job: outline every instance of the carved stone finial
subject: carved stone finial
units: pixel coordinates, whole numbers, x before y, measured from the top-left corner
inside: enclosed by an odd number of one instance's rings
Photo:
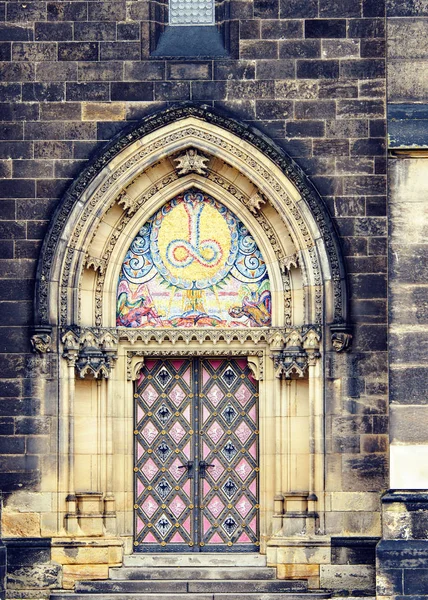
[[[43,354],[51,352],[51,346],[52,340],[51,336],[47,333],[35,333],[31,338],[31,343],[33,351],[40,354]]]
[[[96,273],[98,271],[100,275],[103,275],[105,271],[106,267],[106,262],[104,259],[92,257],[92,256],[87,255],[86,260],[85,267],[88,269],[92,268]]]
[[[78,330],[69,329],[63,336],[62,340],[64,347],[64,357],[67,361],[70,367],[75,367],[77,375],[81,378],[92,377],[96,379],[108,379],[117,359],[117,337],[114,332],[94,329]]]
[[[108,379],[110,371],[110,367],[103,352],[99,348],[87,345],[83,348],[79,354],[78,358],[75,365],[77,373],[81,379],[85,378],[87,376],[97,379],[105,378]]]
[[[134,202],[134,200],[127,194],[126,190],[122,190],[118,196],[116,201],[118,205],[122,207],[125,211],[131,209],[129,208],[133,208]]]
[[[270,336],[269,341],[270,349],[274,352],[279,352],[283,349],[285,342],[285,332],[281,331],[274,331],[272,335]]]
[[[259,193],[256,192],[249,198],[248,203],[248,207],[250,211],[254,214],[257,214],[260,210],[261,206],[266,203],[266,201],[263,196]]]
[[[201,175],[205,175],[207,170],[207,165],[204,163],[207,163],[209,159],[199,154],[197,150],[193,148],[190,148],[183,154],[174,159],[174,162],[178,163],[176,167],[177,171],[179,175],[185,175],[190,172],[195,172]]]
[[[331,336],[331,340],[334,350],[338,353],[349,351],[351,346],[352,340],[352,334],[349,326],[345,324],[335,324],[330,326]]]

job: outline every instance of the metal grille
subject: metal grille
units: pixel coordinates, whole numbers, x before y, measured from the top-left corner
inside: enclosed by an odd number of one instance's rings
[[[214,18],[214,0],[169,0],[169,25],[212,25],[215,23]]]

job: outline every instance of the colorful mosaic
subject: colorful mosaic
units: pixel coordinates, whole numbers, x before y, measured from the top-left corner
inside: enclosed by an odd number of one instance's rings
[[[251,234],[242,222],[222,204],[213,198],[196,190],[191,190],[167,202],[141,229],[128,250],[120,272],[117,299],[117,325],[128,327],[261,327],[271,325],[271,300],[270,285],[266,266],[259,248]]]
[[[135,468],[135,549],[143,551],[174,551],[214,549],[218,551],[256,551],[258,547],[258,440],[257,387],[245,360],[197,359],[150,360],[145,361],[136,389]]]

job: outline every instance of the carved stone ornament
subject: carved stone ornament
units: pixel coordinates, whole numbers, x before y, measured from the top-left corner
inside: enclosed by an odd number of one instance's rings
[[[337,325],[332,325],[330,328],[331,334],[331,342],[334,350],[338,353],[346,352],[350,350],[352,341],[352,334],[349,326],[345,324],[339,324]]]
[[[257,214],[260,210],[261,206],[266,203],[266,201],[260,193],[255,193],[249,198],[248,203],[247,205],[249,209],[253,214]]]
[[[289,272],[292,267],[298,268],[299,266],[299,256],[297,252],[293,254],[285,257],[280,261],[280,262],[282,269],[286,271],[287,272]]]
[[[106,330],[100,330],[96,328],[83,330],[81,331],[78,327],[67,331],[62,338],[62,342],[64,346],[64,357],[68,362],[69,366],[74,367],[79,378],[92,377],[96,379],[109,378],[111,372],[117,359],[117,338],[112,331]]]
[[[319,347],[320,339],[320,334],[318,329],[311,327],[306,329],[302,328],[299,332],[298,328],[293,330],[286,336],[285,347],[281,352],[277,352],[273,355],[275,374],[277,378],[290,379],[294,377],[304,378],[309,366],[314,366],[316,362],[320,357]]]
[[[197,149],[190,148],[183,154],[174,159],[174,162],[178,163],[176,167],[177,171],[179,175],[185,175],[190,172],[195,172],[198,174],[203,175],[207,172],[207,167],[205,163],[207,163],[209,159],[205,157],[198,153]]]
[[[123,190],[119,195],[116,200],[118,205],[121,206],[126,211],[133,207],[134,203],[134,200],[127,194],[126,190]]]
[[[51,345],[52,341],[51,336],[47,333],[36,333],[31,338],[31,343],[33,351],[40,354],[43,354],[51,352]]]
[[[349,350],[352,342],[352,334],[343,332],[341,333],[332,333],[332,345],[334,349],[337,353],[345,352]]]
[[[97,271],[102,275],[103,275],[105,271],[106,267],[106,261],[101,258],[96,258],[88,255],[86,258],[86,261],[85,265],[87,269],[88,269],[92,268],[96,273]]]

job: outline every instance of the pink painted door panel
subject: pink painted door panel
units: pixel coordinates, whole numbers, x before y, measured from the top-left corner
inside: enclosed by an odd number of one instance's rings
[[[198,359],[152,360],[148,359],[142,370],[136,387],[135,468],[135,551],[256,551],[258,547],[258,403],[257,383],[253,379],[246,360]]]
[[[135,452],[135,546],[137,550],[143,549],[156,551],[173,547],[179,550],[188,550],[194,539],[193,498],[194,494],[192,480],[188,477],[186,465],[194,460],[193,435],[192,425],[194,401],[192,383],[192,361],[183,359],[165,361],[147,359],[139,376],[135,397],[136,405]]]
[[[256,550],[258,545],[258,443],[257,386],[248,367],[246,359],[234,360],[209,359],[201,364],[201,388],[202,420],[200,432],[202,460],[209,466],[205,466],[205,477],[201,477],[201,515],[202,521],[201,546],[213,551],[220,551],[226,549],[237,551]]]

